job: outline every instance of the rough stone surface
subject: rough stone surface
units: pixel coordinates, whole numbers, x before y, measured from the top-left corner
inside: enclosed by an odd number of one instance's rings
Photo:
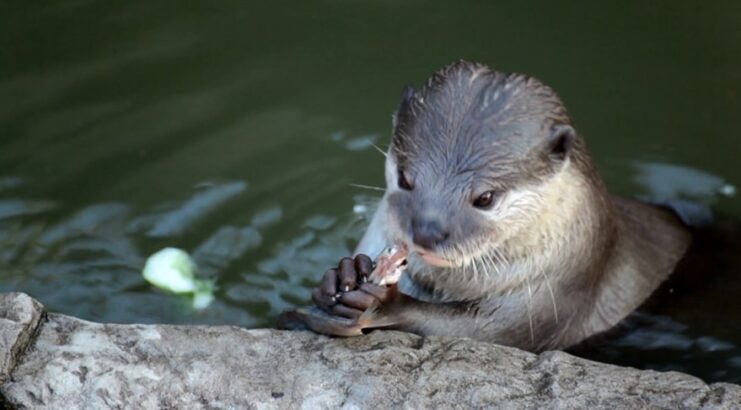
[[[366,336],[348,339],[334,339],[305,332],[286,332],[274,330],[250,330],[233,327],[207,327],[97,324],[58,314],[48,314],[32,344],[27,348],[0,391],[8,404],[22,408],[74,409],[79,408],[399,408],[589,408],[594,409],[641,408],[741,408],[741,386],[720,383],[709,385],[694,377],[674,372],[643,371],[596,363],[556,351],[535,355],[515,349],[463,339],[424,337],[398,332],[375,332]]]
[[[42,305],[27,295],[19,293],[0,294],[0,384],[5,383],[19,356],[27,346],[36,328],[43,313]]]

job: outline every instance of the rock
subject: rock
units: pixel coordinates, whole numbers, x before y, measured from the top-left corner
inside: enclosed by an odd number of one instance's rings
[[[98,324],[58,314],[48,314],[36,337],[0,389],[6,403],[21,408],[73,409],[78,408],[377,408],[497,407],[518,408],[740,408],[741,386],[721,383],[709,385],[694,377],[676,372],[643,371],[592,362],[557,351],[536,355],[510,348],[464,339],[424,337],[399,332],[377,331],[365,336],[346,339],[330,338],[310,333],[228,327]]]
[[[24,351],[37,327],[43,312],[42,305],[27,295],[19,293],[0,294],[0,384],[5,382],[16,363],[20,354]]]

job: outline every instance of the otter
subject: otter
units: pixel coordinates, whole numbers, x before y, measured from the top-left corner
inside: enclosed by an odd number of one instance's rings
[[[535,351],[566,348],[613,327],[646,300],[670,274],[692,241],[689,232],[672,210],[611,195],[596,170],[584,142],[559,96],[547,85],[528,75],[501,73],[479,63],[458,61],[433,74],[419,90],[407,87],[393,119],[393,132],[385,163],[386,190],[352,258],[342,258],[337,268],[328,270],[311,296],[319,309],[289,312],[280,319],[286,328],[299,322],[319,332],[346,336],[377,328],[390,328],[426,335],[462,336]],[[368,255],[375,255],[391,244],[402,244],[409,249],[406,268],[397,285],[383,286],[366,281],[374,265]]]

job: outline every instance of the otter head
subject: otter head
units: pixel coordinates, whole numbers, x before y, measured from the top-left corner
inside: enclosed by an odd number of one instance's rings
[[[529,248],[527,232],[541,230],[539,219],[543,212],[557,213],[559,209],[546,209],[558,205],[558,195],[570,195],[567,189],[561,194],[548,183],[575,163],[584,150],[582,140],[577,136],[565,107],[554,92],[536,79],[522,75],[498,73],[483,65],[461,61],[446,67],[433,75],[419,91],[407,87],[394,119],[393,136],[386,162],[387,198],[390,233],[394,239],[404,242],[429,266],[463,267],[481,258],[508,257],[516,246],[519,252],[538,252]]]

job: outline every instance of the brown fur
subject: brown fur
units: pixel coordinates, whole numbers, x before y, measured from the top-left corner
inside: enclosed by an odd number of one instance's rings
[[[592,162],[583,139],[575,133],[564,159],[554,159],[548,149],[554,127],[573,127],[571,118],[553,90],[529,76],[497,73],[478,63],[458,62],[436,73],[420,91],[406,94],[395,119],[394,134],[387,162],[387,192],[357,252],[372,254],[387,243],[410,241],[408,221],[423,213],[450,222],[450,239],[435,251],[453,260],[466,260],[467,255],[456,248],[481,248],[488,261],[494,252],[500,259],[490,264],[465,263],[462,267],[436,268],[411,260],[409,273],[401,282],[402,297],[378,310],[376,318],[386,325],[416,333],[465,336],[535,350],[565,348],[617,324],[647,298],[672,271],[690,243],[690,236],[675,216],[666,210],[609,195]],[[502,220],[490,223],[471,210],[465,192],[470,179],[459,179],[460,172],[473,168],[480,170],[475,177],[488,177],[490,186],[500,186],[515,199],[508,202],[506,193],[502,201]],[[395,188],[396,169],[401,167],[415,171],[416,191],[408,192]],[[526,210],[509,218],[507,205]]]
[[[412,250],[420,246],[451,264],[448,268],[431,266],[411,252],[407,271],[402,277],[397,296],[362,316],[362,322],[343,321],[334,334],[359,334],[362,328],[390,327],[425,335],[465,336],[535,351],[567,347],[612,327],[634,310],[667,278],[688,247],[691,237],[670,211],[609,195],[592,162],[584,141],[575,130],[567,110],[554,91],[533,77],[496,72],[481,64],[460,61],[435,73],[418,92],[408,89],[394,118],[394,132],[386,163],[386,192],[356,252],[374,256],[391,243],[404,243]],[[485,191],[496,193],[497,201],[487,208],[477,207],[475,199]],[[333,334],[333,325],[323,317],[306,323],[316,330]]]

